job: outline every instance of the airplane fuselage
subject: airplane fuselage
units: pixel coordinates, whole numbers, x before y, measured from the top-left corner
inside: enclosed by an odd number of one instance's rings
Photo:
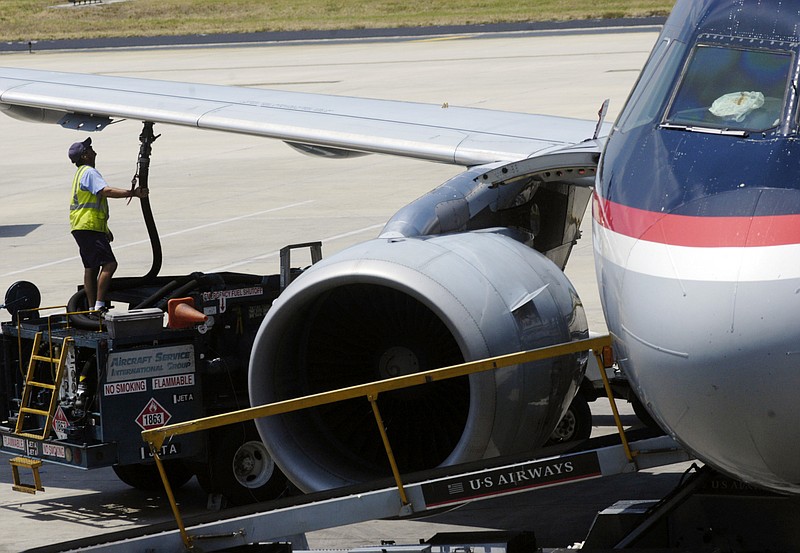
[[[619,360],[654,417],[679,441],[703,461],[729,474],[773,490],[800,493],[800,407],[796,389],[800,379],[800,327],[796,323],[800,307],[800,153],[797,87],[800,34],[800,7],[776,0],[679,0],[608,140],[600,168],[593,209],[597,275],[608,325],[617,342]]]

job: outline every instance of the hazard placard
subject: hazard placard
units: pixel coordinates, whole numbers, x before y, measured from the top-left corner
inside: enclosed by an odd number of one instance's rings
[[[152,397],[145,407],[136,418],[136,423],[144,430],[165,426],[172,417],[170,413],[157,401]]]
[[[52,427],[58,438],[63,440],[67,438],[67,427],[69,426],[69,422],[65,414],[60,405],[59,405],[54,415],[52,422]]]

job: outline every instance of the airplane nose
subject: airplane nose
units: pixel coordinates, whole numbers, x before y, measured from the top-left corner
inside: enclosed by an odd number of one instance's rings
[[[800,467],[795,461],[800,455],[800,404],[795,387],[800,366],[800,338],[796,321],[800,310],[800,217],[775,211],[800,201],[800,192],[780,190],[749,191],[755,217],[664,215],[656,218],[635,237],[622,235],[595,222],[599,279],[609,328],[617,338],[619,362],[655,418],[691,452],[722,471],[775,490],[800,492]],[[728,194],[718,198],[703,198],[705,210],[719,213],[736,198]]]

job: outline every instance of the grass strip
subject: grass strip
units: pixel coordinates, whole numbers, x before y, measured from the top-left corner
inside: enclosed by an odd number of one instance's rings
[[[85,38],[257,32],[402,27],[442,25],[482,24],[507,22],[551,21],[667,15],[674,2],[669,0],[536,0],[525,2],[514,0],[332,0],[107,0],[74,6],[70,0],[3,0],[0,4],[0,40],[9,42]]]

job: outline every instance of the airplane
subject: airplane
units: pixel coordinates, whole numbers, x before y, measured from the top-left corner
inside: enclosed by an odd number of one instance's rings
[[[797,84],[800,11],[779,0],[678,0],[615,124],[550,116],[355,98],[7,68],[0,69],[0,112],[16,118],[95,132],[122,118],[281,139],[306,154],[335,158],[378,153],[463,166],[466,170],[392,216],[378,238],[346,249],[311,266],[278,296],[254,340],[248,382],[253,405],[370,380],[585,337],[589,331],[577,293],[563,273],[588,201],[593,201],[593,244],[603,308],[621,366],[652,415],[667,432],[704,463],[745,482],[789,494],[800,493],[798,405],[794,397],[797,334],[790,322],[798,311],[797,214],[800,210],[794,181],[798,125]],[[577,354],[532,367],[477,376],[442,387],[401,392],[381,408],[391,430],[409,454],[398,460],[403,471],[452,464],[530,448],[544,441],[567,408],[581,377],[587,356]],[[365,447],[364,410],[351,406],[258,421],[260,433],[276,462],[300,489],[311,492],[385,475],[379,443]]]
[[[706,1],[677,3],[607,142],[595,190],[593,230],[598,280],[606,319],[616,339],[617,356],[653,416],[689,451],[720,471],[771,490],[793,494],[800,492],[800,467],[795,427],[800,411],[792,390],[797,368],[797,332],[791,321],[798,304],[798,273],[795,262],[798,245],[798,170],[793,161],[798,152],[797,53],[799,9],[777,2]]]

